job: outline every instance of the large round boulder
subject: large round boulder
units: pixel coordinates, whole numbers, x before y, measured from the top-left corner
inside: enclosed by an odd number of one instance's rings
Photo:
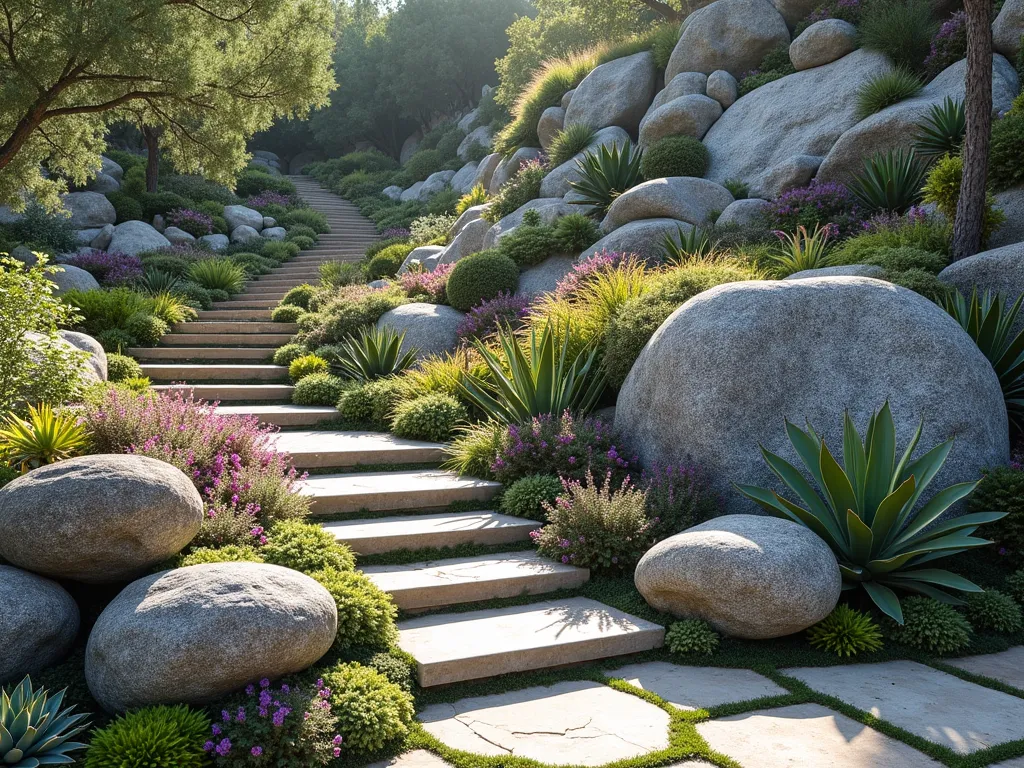
[[[575,263],[575,257],[567,255],[554,255],[537,264],[526,268],[521,272],[516,294],[534,299],[545,293],[553,292],[558,284],[562,280],[573,270]]]
[[[857,31],[856,26],[840,19],[826,19],[812,24],[795,39],[789,49],[790,59],[795,69],[799,71],[825,65],[841,58],[856,49]]]
[[[1015,302],[1024,292],[1024,242],[989,250],[954,262],[939,273],[939,280],[958,290],[965,296],[969,296],[975,288],[981,296],[987,293],[1002,295],[1008,304]],[[1024,329],[1024,317],[1019,317],[1015,326],[1016,330]]]
[[[471,188],[478,186],[482,186],[485,190],[489,189],[495,171],[502,161],[502,155],[499,153],[493,153],[486,156],[478,165],[476,175],[471,184]]]
[[[723,186],[705,179],[693,177],[671,177],[648,181],[631,188],[617,197],[610,207],[602,224],[602,230],[608,232],[636,220],[658,218],[671,218],[697,226],[709,225],[711,216],[721,214],[734,200],[732,194]]]
[[[80,618],[76,603],[60,585],[53,581],[13,567],[0,565],[0,643],[0,684],[17,679],[24,675],[59,662],[70,648],[78,632]]]
[[[410,303],[398,307],[385,313],[378,321],[377,328],[388,327],[405,335],[401,350],[403,354],[410,350],[416,350],[417,357],[421,358],[433,355],[441,355],[454,351],[458,344],[457,328],[465,317],[463,313],[449,306],[426,303]]]
[[[564,125],[583,124],[596,129],[614,126],[623,128],[631,133],[635,133],[654,95],[657,69],[653,53],[649,50],[610,61],[595,68],[577,87],[564,117]]]
[[[467,163],[453,175],[449,182],[452,189],[461,194],[467,194],[472,190],[473,182],[476,177],[479,163],[475,161],[467,162]]]
[[[932,488],[979,479],[982,468],[1006,464],[1009,452],[1007,416],[1001,386],[990,364],[969,335],[944,310],[918,294],[883,281],[860,277],[833,277],[783,281],[752,281],[722,285],[693,297],[669,317],[647,344],[623,385],[617,402],[616,429],[645,465],[679,463],[690,457],[707,467],[730,512],[750,512],[757,508],[732,488],[735,483],[777,488],[777,481],[760,456],[761,447],[799,464],[785,431],[785,418],[801,426],[808,420],[833,450],[841,453],[844,410],[863,431],[870,415],[888,399],[896,421],[898,443],[905,446],[923,419],[922,451],[955,436],[955,443]]]
[[[759,515],[726,515],[690,528],[655,545],[640,561],[634,575],[637,588],[653,608],[680,617],[700,618],[725,635],[747,639],[767,639],[797,633],[825,618],[835,608],[843,585],[837,561],[829,546],[808,528],[788,520]]]
[[[263,214],[257,210],[241,205],[229,205],[224,208],[224,218],[227,223],[229,228],[233,230],[238,227],[243,226],[247,226],[252,228],[258,232],[263,228]]]
[[[98,290],[100,285],[93,275],[85,270],[69,264],[58,264],[56,271],[48,275],[48,279],[56,285],[54,295],[59,296],[73,290],[83,291]]]
[[[116,220],[116,212],[113,206],[103,193],[92,191],[83,191],[64,194],[61,199],[62,204],[70,214],[69,224],[74,229],[100,228],[109,223],[113,224]]]
[[[995,203],[1005,216],[1004,223],[989,237],[988,248],[996,248],[1024,242],[1024,186],[1018,186],[995,194]]]
[[[547,152],[556,136],[563,130],[566,113],[566,111],[560,107],[553,106],[544,110],[538,122],[537,129],[537,133],[542,149]]]
[[[171,242],[152,226],[142,221],[131,220],[123,222],[115,227],[113,236],[108,247],[108,251],[115,251],[135,256],[141,252],[171,247]]]
[[[261,240],[260,231],[248,225],[240,225],[231,230],[230,241],[233,244],[242,243]]]
[[[288,568],[258,563],[236,562],[197,565],[158,573],[131,583],[102,611],[89,637],[85,657],[85,675],[91,694],[110,713],[151,705],[173,703],[202,704],[265,677],[273,679],[303,670],[317,661],[332,646],[337,630],[337,606],[330,593],[310,577]]]
[[[680,233],[686,234],[692,229],[691,225],[676,219],[666,218],[653,218],[634,221],[617,228],[581,254],[580,260],[605,252],[613,253],[634,254],[643,259],[654,262],[660,261],[664,255],[666,237],[672,237],[677,244],[681,242]]]
[[[155,459],[138,455],[98,454],[66,460],[34,469],[0,489],[0,556],[14,565],[47,576],[91,583],[104,583],[128,580],[181,551],[197,533],[203,518],[203,501],[191,480],[176,467]]]

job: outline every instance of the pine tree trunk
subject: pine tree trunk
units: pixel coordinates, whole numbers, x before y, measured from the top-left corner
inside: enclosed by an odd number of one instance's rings
[[[159,163],[159,154],[158,135],[157,130],[149,126],[143,126],[142,130],[148,154],[146,170],[146,186],[147,192],[152,193],[157,192],[158,185]]]
[[[991,135],[992,85],[992,0],[965,0],[964,6],[967,17],[968,44],[965,105],[966,133],[962,154],[963,162],[963,173],[953,234],[952,257],[954,261],[974,255],[981,249],[983,225],[986,206],[988,161]]]

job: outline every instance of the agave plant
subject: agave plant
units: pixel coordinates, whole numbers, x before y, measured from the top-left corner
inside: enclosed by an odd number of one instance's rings
[[[141,281],[141,286],[145,291],[151,295],[167,292],[171,293],[180,287],[180,278],[155,268],[150,268],[145,270],[144,275]]]
[[[688,231],[684,231],[681,225],[678,229],[678,239],[670,234],[665,236],[662,249],[664,261],[678,265],[686,262],[711,258],[715,254],[716,246],[706,231],[699,227],[693,227]]]
[[[86,748],[86,744],[68,740],[87,728],[89,724],[80,722],[86,718],[86,714],[72,714],[73,707],[60,710],[65,691],[49,697],[44,689],[33,690],[31,679],[27,676],[11,692],[4,688],[0,693],[0,765],[11,768],[35,768],[46,765],[74,764],[75,760],[69,753]]]
[[[902,625],[903,616],[896,590],[919,593],[947,603],[958,604],[962,602],[943,589],[976,592],[983,590],[958,574],[926,566],[932,561],[991,543],[971,535],[980,525],[1000,519],[1006,513],[978,512],[939,522],[944,512],[974,491],[978,481],[955,484],[934,494],[927,502],[917,505],[952,449],[952,438],[915,459],[911,458],[921,437],[922,421],[900,459],[896,461],[896,434],[888,402],[870,418],[865,438],[861,437],[847,412],[844,419],[843,466],[839,464],[809,423],[805,431],[786,421],[789,440],[819,490],[793,465],[762,447],[762,455],[771,470],[795,494],[799,503],[791,501],[770,490],[753,486],[736,486],[740,492],[770,513],[804,525],[823,539],[836,555],[846,589],[862,587],[878,608]]]
[[[498,334],[499,350],[497,354],[478,340],[474,343],[488,370],[488,377],[486,381],[469,372],[458,383],[459,391],[491,419],[509,424],[527,421],[536,416],[548,414],[559,415],[566,411],[585,413],[593,409],[605,388],[606,378],[596,365],[597,349],[591,345],[569,361],[571,334],[568,323],[561,334],[562,340],[558,345],[553,324],[549,321],[539,335],[536,328],[530,329],[528,353],[513,330],[507,329]]]
[[[963,102],[947,96],[941,104],[932,105],[927,115],[917,128],[914,139],[914,152],[929,161],[946,154],[955,154],[959,152],[963,142],[966,130],[966,120]]]
[[[864,171],[853,179],[848,187],[861,204],[871,212],[889,211],[901,215],[921,200],[924,181],[927,169],[918,159],[914,152],[897,149],[882,153],[877,153],[864,163]]]
[[[349,336],[334,348],[336,355],[333,365],[335,371],[348,378],[360,381],[371,381],[398,373],[410,367],[415,362],[417,349],[410,349],[403,354],[401,350],[405,336],[405,332],[399,333],[389,327],[379,329],[374,326],[367,326],[361,330],[358,336]]]
[[[1012,305],[1008,305],[1003,296],[986,293],[981,297],[975,288],[967,299],[959,291],[947,296],[943,307],[969,334],[992,365],[999,379],[1011,424],[1018,430],[1024,428],[1024,331],[1014,331],[1024,302],[1024,295],[1020,296]]]
[[[580,196],[570,202],[578,205],[591,206],[603,215],[617,197],[637,184],[641,177],[642,151],[633,149],[631,143],[626,141],[621,150],[617,143],[611,146],[603,145],[597,150],[586,152],[583,158],[577,161],[577,167],[582,179],[570,182],[570,186]]]
[[[830,261],[829,239],[836,234],[836,225],[830,224],[823,226],[815,225],[814,231],[810,234],[805,227],[800,225],[795,233],[776,232],[781,242],[777,251],[770,255],[780,276],[785,277],[801,271],[821,268],[829,265]]]
[[[87,441],[86,429],[72,416],[55,414],[51,406],[46,403],[35,407],[29,405],[29,417],[27,421],[13,413],[9,414],[0,428],[0,454],[10,463],[19,465],[22,471],[52,463],[77,455],[84,447]]]
[[[190,279],[209,290],[223,290],[229,293],[237,293],[242,289],[246,275],[243,267],[226,259],[205,259],[195,263],[190,267],[189,274]]]

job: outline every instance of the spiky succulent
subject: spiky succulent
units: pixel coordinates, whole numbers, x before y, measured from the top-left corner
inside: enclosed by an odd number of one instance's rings
[[[182,705],[149,707],[131,712],[118,718],[108,726],[97,731],[92,739],[85,761],[85,768],[197,768],[209,764],[203,746],[209,733],[210,721],[206,715]]]
[[[50,698],[45,689],[34,690],[30,679],[27,675],[12,691],[5,688],[0,691],[0,764],[8,768],[35,768],[46,765],[72,764],[76,760],[69,753],[86,748],[85,744],[69,740],[89,725],[83,722],[87,714],[72,714],[73,706],[61,710],[64,690]]]
[[[719,636],[710,626],[707,622],[697,619],[684,619],[674,623],[668,628],[665,639],[666,645],[673,654],[683,655],[694,654],[712,655],[717,649],[719,644]]]
[[[861,652],[872,652],[880,650],[883,646],[881,629],[873,620],[869,614],[853,609],[844,604],[840,604],[823,620],[808,630],[808,638],[811,645],[816,648],[834,653],[841,657],[848,657]]]
[[[917,155],[929,160],[948,154],[957,154],[963,142],[966,129],[966,120],[963,102],[947,96],[941,104],[934,104],[922,122],[918,125],[914,140],[914,149]]]
[[[849,187],[858,202],[872,213],[887,211],[901,215],[921,200],[927,166],[919,161],[913,150],[907,152],[900,149],[875,154],[864,162],[864,170],[853,178]]]
[[[570,186],[579,196],[570,202],[577,205],[592,206],[603,215],[618,196],[639,183],[641,176],[642,151],[633,149],[632,145],[627,141],[620,150],[619,145],[615,144],[610,147],[604,145],[593,151],[586,152],[583,158],[576,162],[581,179],[577,181],[570,181]]]
[[[412,366],[416,359],[417,349],[410,349],[402,353],[402,347],[406,332],[399,333],[389,327],[378,328],[369,326],[360,331],[359,336],[350,336],[338,345],[338,357],[333,369],[343,377],[366,382],[396,374]]]

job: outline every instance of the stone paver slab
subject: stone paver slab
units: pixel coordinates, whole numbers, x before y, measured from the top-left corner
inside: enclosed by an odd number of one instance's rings
[[[451,747],[482,755],[526,757],[552,764],[596,766],[668,748],[668,714],[663,710],[638,698],[591,681],[567,681],[552,686],[536,687],[508,693],[466,699],[450,704],[431,705],[418,716],[427,731]]]
[[[367,520],[349,520],[324,523],[323,527],[334,535],[336,539],[348,544],[357,554],[368,555],[407,549],[412,550],[468,544],[504,544],[527,540],[531,531],[541,527],[542,523],[488,511],[475,512],[430,514],[385,517]]]
[[[679,665],[662,661],[629,665],[607,673],[609,677],[620,678],[639,688],[655,693],[674,706],[687,710],[712,707],[724,704],[751,700],[768,696],[787,695],[787,691],[766,678],[750,670]]]
[[[461,476],[442,470],[423,470],[419,471],[372,472],[314,475],[296,484],[297,492],[310,498],[312,514],[349,514],[366,509],[373,512],[441,508],[457,501],[486,501],[494,497],[501,487],[499,483]]]
[[[995,679],[1005,684],[1024,690],[1024,646],[1017,646],[1000,653],[988,654],[949,660],[945,663],[971,673]]]
[[[927,666],[909,660],[835,667],[789,669],[782,672],[804,682],[816,691],[833,696],[859,709],[867,711],[912,733],[961,754],[967,754],[1013,740],[1024,738],[1024,700],[1013,696],[965,681]]]
[[[443,444],[400,439],[388,434],[354,431],[312,431],[306,430],[280,433],[274,436],[273,441],[277,450],[291,454],[296,466],[306,469],[353,466],[357,464],[379,464],[388,463],[401,464],[439,462],[445,457]]]
[[[366,768],[451,768],[450,764],[446,762],[436,755],[426,750],[414,750],[389,759],[371,764]]]
[[[773,709],[761,710],[717,719],[698,724],[697,730],[711,748],[732,758],[745,768],[898,768],[939,768],[940,764],[903,743],[817,704],[803,704]]]
[[[1007,761],[992,765],[990,768],[1024,768],[1024,757],[1020,757],[1009,761]]]

